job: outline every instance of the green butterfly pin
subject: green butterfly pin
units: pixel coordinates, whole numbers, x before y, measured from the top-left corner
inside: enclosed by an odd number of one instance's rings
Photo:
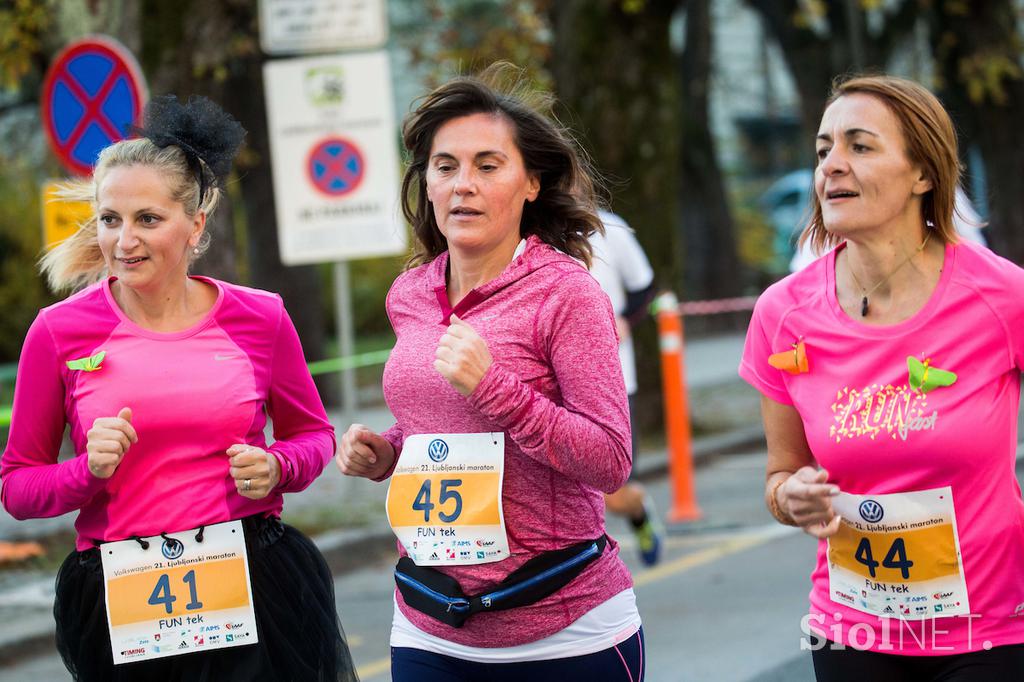
[[[923,362],[912,356],[907,356],[907,362],[910,387],[924,395],[936,388],[950,386],[958,379],[957,375],[953,372],[930,366],[930,357]]]
[[[100,351],[93,356],[66,361],[67,367],[72,370],[80,370],[88,372],[92,372],[101,369],[101,364],[105,356],[105,351]]]

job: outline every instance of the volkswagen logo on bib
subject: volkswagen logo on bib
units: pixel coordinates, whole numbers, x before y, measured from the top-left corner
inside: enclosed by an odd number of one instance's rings
[[[174,560],[179,558],[182,556],[184,549],[183,543],[176,539],[171,537],[166,537],[162,545],[161,550],[164,556],[169,560]]]
[[[433,439],[428,446],[428,454],[431,460],[435,462],[442,462],[447,458],[449,451],[448,445],[442,439]]]
[[[863,501],[859,506],[858,510],[863,519],[870,523],[877,523],[881,521],[884,515],[884,511],[881,505],[874,500],[869,499]]]

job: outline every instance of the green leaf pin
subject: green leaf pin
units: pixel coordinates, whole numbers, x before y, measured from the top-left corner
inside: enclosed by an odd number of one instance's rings
[[[930,366],[930,357],[923,362],[912,356],[907,356],[907,362],[910,387],[923,395],[936,388],[950,386],[958,379],[957,375],[953,372]]]
[[[101,351],[89,357],[66,361],[67,367],[72,370],[80,370],[88,372],[92,372],[101,369],[101,364],[105,356],[105,351]]]

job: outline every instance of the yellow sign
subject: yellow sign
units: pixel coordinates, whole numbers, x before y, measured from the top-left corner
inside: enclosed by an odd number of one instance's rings
[[[76,232],[80,225],[90,218],[94,212],[90,202],[72,201],[64,200],[58,196],[59,181],[46,181],[42,189],[42,210],[43,240],[44,248],[48,251],[58,244],[66,239]]]
[[[244,559],[238,557],[226,560],[203,562],[186,566],[180,566],[167,570],[155,570],[109,580],[107,586],[110,621],[114,627],[142,621],[165,619],[217,610],[248,606],[249,598]]]

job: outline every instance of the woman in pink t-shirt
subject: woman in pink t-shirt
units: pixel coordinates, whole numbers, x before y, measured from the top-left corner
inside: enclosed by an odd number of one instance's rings
[[[76,513],[77,546],[58,571],[54,609],[57,647],[73,679],[82,681],[279,680],[354,680],[353,664],[338,624],[331,571],[310,538],[281,522],[282,494],[307,488],[334,454],[334,435],[304,362],[296,332],[278,296],[187,273],[209,241],[205,227],[223,192],[223,181],[246,131],[211,102],[199,97],[183,105],[170,95],[150,101],[140,138],[117,142],[101,151],[91,180],[67,190],[95,206],[95,214],[76,233],[44,258],[43,269],[55,289],[81,287],[80,291],[40,312],[28,333],[20,356],[10,435],[0,468],[3,505],[17,519]],[[67,426],[75,456],[57,461],[62,437]],[[273,420],[274,443],[266,444],[267,417]]]
[[[740,369],[741,376],[763,393],[762,408],[768,445],[766,503],[776,519],[820,538],[817,567],[812,575],[811,610],[804,620],[818,680],[999,680],[1019,678],[1024,667],[1024,504],[1014,473],[1020,369],[1024,366],[1024,271],[979,246],[957,242],[953,220],[954,195],[960,171],[954,127],[938,99],[917,83],[887,76],[856,77],[837,84],[819,125],[812,218],[801,239],[832,252],[767,289],[755,308]]]

